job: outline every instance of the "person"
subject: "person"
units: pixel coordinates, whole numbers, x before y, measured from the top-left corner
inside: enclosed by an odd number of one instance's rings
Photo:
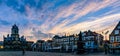
[[[23,48],[22,53],[24,56],[25,52],[25,49]]]
[[[104,49],[106,55],[108,52],[108,46],[106,42],[104,45],[105,51]]]

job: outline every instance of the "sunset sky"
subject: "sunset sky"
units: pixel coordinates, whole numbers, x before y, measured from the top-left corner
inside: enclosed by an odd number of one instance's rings
[[[11,34],[11,28],[13,24],[17,24],[19,28],[20,34],[20,36],[24,35],[27,39],[28,40],[35,41],[38,39],[42,39],[46,40],[51,38],[52,36],[56,34],[60,35],[64,35],[65,33],[70,34],[76,34],[80,32],[78,31],[83,31],[90,30],[95,31],[99,33],[109,31],[110,34],[111,32],[116,25],[120,20],[120,0],[0,0],[0,40],[3,40],[3,35]]]

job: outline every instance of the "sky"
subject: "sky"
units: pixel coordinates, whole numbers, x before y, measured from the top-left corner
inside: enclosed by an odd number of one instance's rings
[[[99,33],[100,33],[104,32],[109,31],[108,35],[109,35],[116,25],[120,20],[120,0],[0,0],[0,38],[1,42],[3,39],[3,35],[11,34],[11,28],[14,24],[18,25],[19,29],[20,33],[19,31],[20,36],[24,35],[28,41],[34,41],[42,39],[42,40],[46,40],[50,39],[56,34],[60,35],[71,34],[77,34],[81,31],[85,31],[90,30],[95,31]]]

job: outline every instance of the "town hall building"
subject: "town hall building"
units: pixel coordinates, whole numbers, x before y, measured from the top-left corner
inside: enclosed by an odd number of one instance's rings
[[[11,34],[10,35],[8,34],[7,36],[3,36],[4,42],[3,41],[4,49],[7,50],[22,50],[23,48],[27,48],[26,47],[27,42],[25,37],[23,36],[20,37],[19,34],[19,29],[17,25],[15,24],[14,24],[11,29]]]

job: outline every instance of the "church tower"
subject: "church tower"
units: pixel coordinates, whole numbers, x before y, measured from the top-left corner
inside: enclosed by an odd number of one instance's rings
[[[11,37],[15,38],[15,40],[18,40],[19,38],[19,32],[18,25],[17,27],[15,23],[12,27],[11,32]]]
[[[8,33],[7,37],[3,36],[4,38],[4,43],[3,41],[4,47],[4,49],[7,50],[20,50],[26,47],[27,47],[27,42],[25,38],[23,37],[25,36],[20,37],[19,34],[19,29],[17,25],[15,24],[14,24],[11,29],[11,35],[10,37]]]

